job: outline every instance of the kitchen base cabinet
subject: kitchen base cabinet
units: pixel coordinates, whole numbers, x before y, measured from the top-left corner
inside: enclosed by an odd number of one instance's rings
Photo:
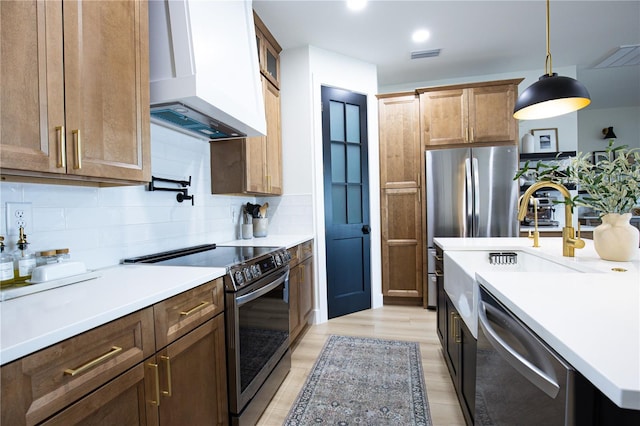
[[[219,315],[204,324],[168,346],[159,352],[152,361],[147,361],[149,382],[146,393],[158,394],[154,387],[159,389],[160,401],[157,405],[158,410],[159,424],[164,426],[203,425],[228,425],[228,412],[225,347],[224,315]],[[155,375],[158,370],[158,383]]]
[[[444,285],[443,251],[436,245],[437,305],[436,304],[437,314],[436,330],[443,349],[443,356],[453,382],[463,415],[467,424],[472,426],[475,412],[476,368],[476,359],[477,341],[473,336],[446,293]]]
[[[14,426],[42,424],[51,425],[145,425],[225,425],[229,424],[228,411],[223,293],[223,280],[220,278],[58,343],[5,365],[0,369],[1,385],[1,424]]]
[[[124,399],[116,395],[121,390],[103,389],[98,391],[105,399],[93,397],[92,392],[134,366],[141,367],[144,359],[152,355],[155,350],[153,331],[153,312],[150,307],[71,338],[3,366],[1,370],[1,423],[8,425],[29,425],[38,424],[72,404],[70,411],[61,413],[62,418],[88,418],[95,412],[101,411],[105,414],[121,411],[128,417],[142,416],[138,410],[134,414],[129,407],[117,407]],[[135,378],[123,378],[124,382],[137,389],[136,394],[143,403],[145,398],[139,395],[142,368],[138,368]],[[140,410],[146,410],[144,404]]]
[[[309,317],[313,310],[314,297],[314,282],[313,275],[314,271],[313,254],[313,239],[292,248],[288,250],[291,255],[290,267],[289,290],[289,317],[290,341],[292,345],[307,325],[309,320]]]

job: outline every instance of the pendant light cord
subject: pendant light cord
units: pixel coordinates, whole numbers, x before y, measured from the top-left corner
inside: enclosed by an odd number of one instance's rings
[[[550,49],[550,0],[546,0],[546,52],[545,67],[545,71],[550,78],[553,75],[552,70],[552,59]]]

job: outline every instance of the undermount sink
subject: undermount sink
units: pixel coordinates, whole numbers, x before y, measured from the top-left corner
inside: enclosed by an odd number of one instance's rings
[[[478,290],[476,284],[476,272],[531,272],[543,274],[550,273],[581,273],[581,270],[523,251],[483,251],[468,250],[466,251],[444,251],[444,267],[445,271],[444,284],[444,289],[473,335],[477,338],[477,312]]]

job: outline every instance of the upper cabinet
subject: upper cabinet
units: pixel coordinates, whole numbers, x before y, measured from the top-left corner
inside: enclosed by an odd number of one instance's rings
[[[380,95],[378,103],[379,119],[380,165],[380,183],[382,189],[412,187],[420,187],[422,168],[422,149],[420,141],[420,116],[418,98],[414,93],[404,94]]]
[[[280,89],[280,60],[279,55],[281,51],[281,48],[257,14],[254,11],[254,16],[256,36],[256,40],[258,48],[258,54],[261,72],[276,88]]]
[[[80,180],[116,184],[128,184],[148,181],[150,177],[149,79],[148,50],[148,18],[146,2],[73,2],[48,1],[44,2],[0,2],[1,35],[0,56],[3,65],[0,77],[0,143],[2,151],[0,166],[4,175]]]
[[[518,135],[517,121],[513,117],[513,109],[518,93],[517,86],[522,79],[516,79],[434,88],[419,89],[422,124],[422,132],[423,144],[427,146],[435,146],[485,142],[490,143],[500,142],[517,143]]]

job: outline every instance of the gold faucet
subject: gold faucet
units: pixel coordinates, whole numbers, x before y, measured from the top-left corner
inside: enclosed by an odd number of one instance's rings
[[[563,256],[574,257],[575,248],[580,249],[585,246],[585,242],[580,237],[575,235],[575,231],[572,225],[573,220],[570,206],[565,205],[565,225],[562,232],[563,246]],[[565,199],[571,199],[571,194],[565,186],[553,182],[541,181],[533,184],[527,189],[521,198],[518,214],[518,220],[521,221],[525,218],[527,211],[528,199],[539,189],[546,187],[554,189],[560,192]]]

